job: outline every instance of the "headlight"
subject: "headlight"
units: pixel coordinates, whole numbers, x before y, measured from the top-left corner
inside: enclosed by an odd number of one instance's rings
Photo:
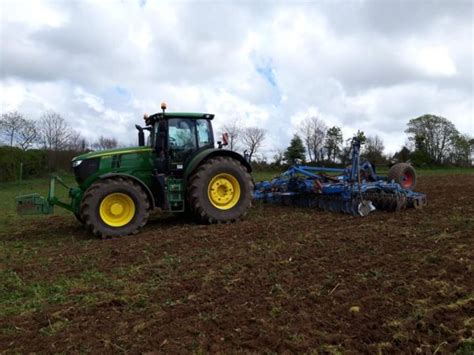
[[[80,165],[83,161],[81,160],[76,160],[78,161],[73,161],[72,163],[72,167],[75,168]]]

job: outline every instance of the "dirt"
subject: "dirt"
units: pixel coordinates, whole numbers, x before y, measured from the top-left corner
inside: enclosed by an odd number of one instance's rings
[[[417,190],[427,192],[429,203],[424,210],[406,210],[396,213],[376,212],[365,218],[289,207],[265,205],[254,206],[245,222],[224,225],[197,225],[177,217],[153,219],[141,234],[120,239],[98,240],[89,235],[72,217],[53,217],[26,225],[14,232],[0,237],[6,247],[15,249],[0,264],[3,270],[14,272],[24,285],[57,285],[60,279],[65,285],[62,298],[46,297],[34,307],[0,315],[0,350],[7,352],[159,352],[305,352],[314,350],[324,353],[445,353],[473,351],[474,301],[473,249],[474,241],[474,175],[421,177]]]

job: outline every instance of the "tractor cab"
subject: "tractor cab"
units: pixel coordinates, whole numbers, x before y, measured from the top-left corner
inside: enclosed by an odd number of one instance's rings
[[[214,148],[214,139],[211,121],[215,115],[202,113],[165,113],[166,105],[162,104],[163,112],[149,116],[145,115],[144,118],[147,126],[143,128],[138,125],[139,135],[139,145],[145,145],[143,130],[148,130],[150,133],[146,143],[155,151],[156,161],[155,166],[159,173],[182,177],[185,168],[193,157],[203,150]]]

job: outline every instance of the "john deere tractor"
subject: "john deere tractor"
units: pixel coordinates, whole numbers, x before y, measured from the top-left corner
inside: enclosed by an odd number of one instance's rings
[[[78,186],[70,189],[57,177],[52,177],[48,197],[44,198],[36,194],[20,196],[16,199],[17,211],[22,214],[53,213],[53,207],[57,205],[73,212],[77,219],[96,235],[104,237],[124,236],[137,233],[147,222],[150,211],[158,208],[166,212],[176,213],[189,212],[202,222],[210,223],[233,222],[244,216],[251,203],[253,187],[250,164],[238,153],[221,148],[227,142],[218,142],[218,148],[215,148],[212,126],[214,115],[199,113],[166,113],[166,104],[161,104],[162,112],[145,117],[145,127],[136,125],[138,132],[138,147],[91,152],[73,158],[72,165]],[[55,195],[55,188],[57,181],[69,189],[69,202],[60,201]],[[145,132],[149,133],[145,144]]]

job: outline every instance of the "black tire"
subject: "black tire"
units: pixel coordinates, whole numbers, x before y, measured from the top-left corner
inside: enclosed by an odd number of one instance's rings
[[[223,156],[209,159],[201,165],[189,180],[187,192],[189,206],[191,210],[198,219],[206,223],[223,223],[236,221],[244,217],[251,204],[252,199],[253,183],[251,176],[245,167],[238,161],[229,157],[221,157]],[[211,201],[209,195],[210,184],[213,178],[220,174],[228,174],[233,176],[238,182],[240,190],[240,195],[235,205],[228,209],[221,209],[216,207]]]
[[[120,178],[114,178],[112,179],[100,180],[96,182],[87,189],[84,195],[81,206],[81,216],[87,228],[91,230],[93,234],[102,238],[123,236],[138,233],[141,228],[146,224],[149,216],[149,203],[146,194],[138,184],[131,180]],[[101,204],[104,199],[114,193],[126,195],[132,200],[135,208],[133,216],[129,222],[122,226],[114,227],[104,221],[101,216],[100,209]]]
[[[85,223],[83,218],[82,217],[79,213],[74,213],[74,215],[79,223],[83,224]]]
[[[392,180],[399,184],[404,190],[413,189],[416,185],[417,177],[415,169],[410,164],[406,163],[397,163],[391,167],[388,173],[388,181],[391,182]]]

